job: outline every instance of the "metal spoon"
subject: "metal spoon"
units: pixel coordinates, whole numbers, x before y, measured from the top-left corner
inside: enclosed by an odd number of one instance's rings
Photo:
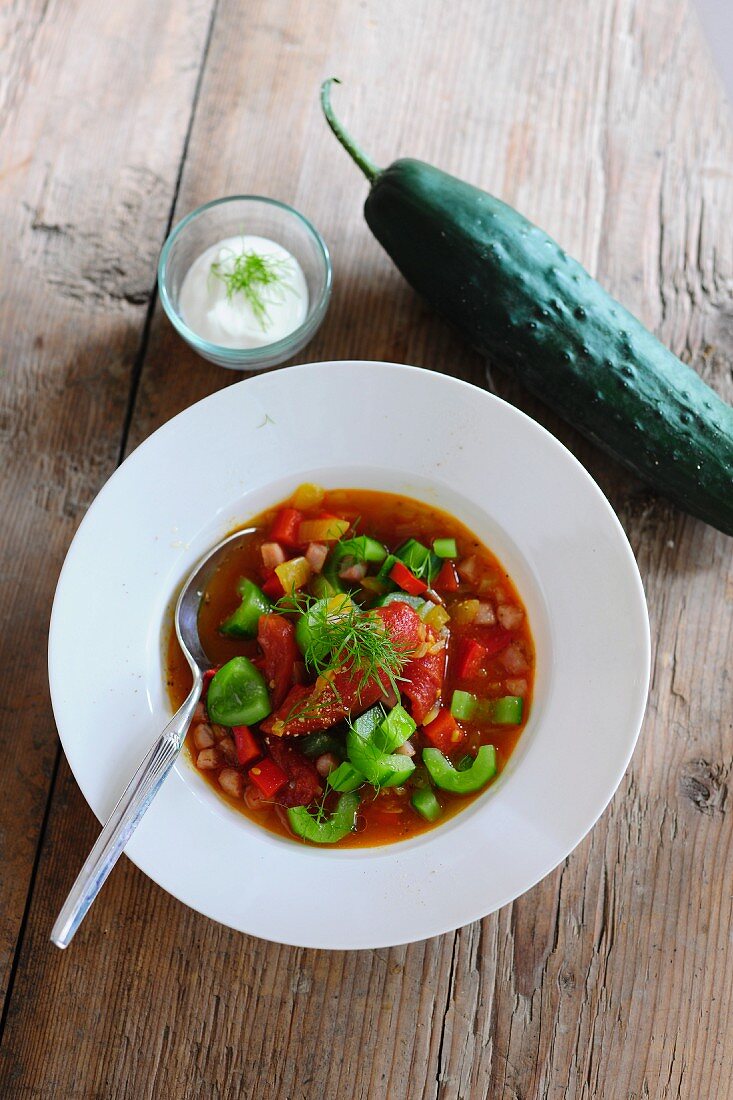
[[[60,948],[65,948],[70,942],[142,817],[177,759],[202,692],[204,673],[210,666],[198,636],[198,614],[201,600],[206,586],[223,559],[244,536],[251,534],[251,528],[239,531],[220,542],[198,564],[185,583],[176,604],[174,620],[177,638],[193,674],[193,686],[187,698],[149,750],[115,806],[82,868],[60,912],[51,932],[51,941]]]

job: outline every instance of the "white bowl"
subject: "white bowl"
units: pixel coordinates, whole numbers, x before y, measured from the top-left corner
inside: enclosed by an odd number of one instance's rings
[[[453,513],[478,534],[506,565],[525,601],[537,646],[536,696],[528,725],[500,780],[454,819],[414,839],[378,848],[323,851],[271,835],[225,804],[182,758],[128,844],[127,854],[143,871],[180,900],[223,924],[264,938],[300,946],[337,949],[387,946],[433,936],[482,917],[520,895],[561,862],[591,828],[615,792],[633,751],[644,711],[650,667],[649,626],[641,581],[627,538],[605,498],[585,470],[555,438],[515,408],[467,383],[407,366],[362,362],[335,362],[291,368],[242,382],[202,400],[162,427],[127,459],[96,498],[71,545],[59,581],[51,621],[49,663],[52,701],[62,743],[81,790],[101,821],[107,816],[136,765],[170,714],[162,660],[174,594],[196,560],[233,527],[286,496],[303,480],[334,487],[372,488],[411,495]]]

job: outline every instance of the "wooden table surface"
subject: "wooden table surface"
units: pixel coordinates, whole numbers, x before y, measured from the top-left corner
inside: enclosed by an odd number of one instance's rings
[[[170,225],[202,201],[231,192],[263,192],[295,204],[322,229],[333,252],[335,288],[329,317],[301,360],[356,357],[410,362],[485,384],[484,362],[417,300],[368,232],[361,214],[366,184],[320,120],[317,92],[322,77],[339,74],[338,110],[378,163],[413,154],[497,193],[544,227],[730,401],[733,396],[733,143],[724,101],[685,0],[330,0],[124,0],[27,0],[0,7],[0,355],[2,699],[0,833],[0,1097],[107,1098],[563,1098],[733,1098],[732,779],[733,542],[659,499],[497,372],[495,389],[544,424],[575,452],[611,499],[639,560],[650,608],[653,643],[652,693],[637,751],[610,807],[577,851],[532,891],[487,919],[436,939],[390,950],[331,953],[286,948],[237,934],[189,911],[122,859],[71,949],[62,954],[48,944],[51,923],[98,829],[60,750],[49,702],[44,648],[52,596],[64,554],[89,503],[123,457],[167,418],[238,377],[198,360],[173,333],[156,300],[154,264]]]

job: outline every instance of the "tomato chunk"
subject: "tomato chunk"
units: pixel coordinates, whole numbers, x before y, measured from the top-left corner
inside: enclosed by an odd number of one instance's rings
[[[288,547],[295,548],[299,546],[299,528],[303,517],[301,512],[295,508],[287,507],[279,510],[272,525],[268,537],[268,541],[278,542]]]
[[[476,630],[476,638],[486,651],[487,658],[493,656],[505,649],[514,637],[516,633],[506,629],[498,624],[494,626],[478,628]]]
[[[455,657],[455,674],[462,679],[469,679],[475,677],[481,670],[485,661],[489,654],[487,649],[474,638],[461,638],[458,642]]]
[[[443,708],[435,719],[423,728],[423,734],[431,743],[435,747],[445,754],[451,753],[459,747],[465,736],[464,732],[458,724],[448,708]]]
[[[434,706],[439,696],[442,687],[445,665],[445,649],[435,654],[428,653],[424,657],[412,660],[405,668],[403,672],[404,681],[400,683],[401,692],[410,699],[412,716],[417,724],[422,724],[426,716]]]
[[[322,782],[315,765],[291,744],[272,738],[269,744],[269,752],[277,765],[287,777],[287,782],[277,793],[277,802],[286,807],[307,805],[322,794]]]
[[[391,686],[387,673],[382,671],[363,684],[363,673],[346,665],[333,676],[333,687],[307,688],[297,685],[292,688],[280,706],[260,726],[265,733],[281,737],[298,736],[315,730],[329,728],[350,714],[357,715],[391,694]],[[426,627],[412,607],[399,601],[394,602],[376,610],[396,648],[407,656],[426,639]]]
[[[416,611],[408,604],[395,600],[387,605],[376,609],[376,613],[380,616],[390,637],[399,651],[407,654],[415,650],[426,639],[426,628]]]
[[[295,638],[295,628],[290,620],[276,614],[264,614],[259,619],[257,640],[263,652],[263,672],[269,688],[273,709],[277,708],[282,702],[293,684],[295,662],[300,657]]]

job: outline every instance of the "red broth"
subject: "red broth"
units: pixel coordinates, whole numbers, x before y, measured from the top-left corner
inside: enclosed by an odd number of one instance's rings
[[[392,551],[411,537],[430,547],[436,538],[455,538],[461,586],[457,592],[441,592],[451,619],[441,703],[449,708],[455,688],[489,700],[509,695],[523,697],[523,716],[519,725],[498,725],[485,722],[459,722],[461,742],[445,750],[455,764],[466,754],[474,755],[482,743],[496,746],[498,775],[505,766],[531,713],[535,658],[533,642],[526,611],[514,583],[494,554],[458,519],[418,501],[382,492],[342,489],[327,491],[314,507],[300,509],[307,520],[325,512],[357,523],[358,533],[371,535]],[[251,536],[227,557],[208,586],[199,616],[199,636],[214,667],[240,655],[258,658],[258,641],[224,636],[218,627],[240,604],[236,583],[244,576],[261,585],[265,576],[260,549],[280,508],[309,500],[307,490],[298,490],[293,498],[252,518],[244,527],[253,529]],[[338,842],[338,847],[361,847],[382,845],[414,836],[440,824],[462,810],[480,794],[459,795],[438,791],[443,815],[433,824],[425,820],[410,806],[411,787],[386,788],[362,798],[357,818],[357,830]],[[288,824],[287,812],[274,801],[262,801],[247,779],[248,767],[240,768],[231,759],[222,761],[222,767],[242,773],[244,788],[243,797],[228,795],[218,783],[222,768],[199,771],[218,795],[255,823],[282,837],[295,838]],[[177,709],[190,690],[191,675],[172,630],[168,643],[168,688],[172,706]],[[466,639],[478,640],[488,652],[478,667],[462,678],[458,670],[459,650],[465,655]],[[494,613],[497,622],[486,626],[464,621],[476,609],[473,601],[480,601],[484,618]],[[430,744],[420,726],[411,739],[419,763],[422,748]],[[191,765],[196,766],[195,724],[188,735],[186,749]],[[289,737],[287,742],[297,747],[299,737]],[[217,738],[227,731],[214,728]]]

